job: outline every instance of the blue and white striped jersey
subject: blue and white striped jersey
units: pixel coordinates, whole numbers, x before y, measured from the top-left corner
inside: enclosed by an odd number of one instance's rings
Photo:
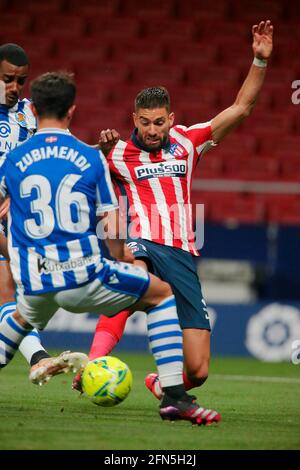
[[[39,131],[30,139],[9,153],[0,169],[0,190],[3,196],[10,194],[11,204],[8,225],[9,252],[13,277],[18,287],[26,294],[38,294],[47,292],[74,288],[89,282],[106,270],[104,266],[99,243],[96,234],[96,215],[109,211],[118,207],[107,164],[102,153],[78,140],[67,131],[56,129],[44,129]]]
[[[15,107],[9,108],[5,105],[0,105],[0,160],[4,155],[29,138],[34,132],[36,128],[36,120],[30,108],[30,101],[27,99],[23,99],[18,101]]]

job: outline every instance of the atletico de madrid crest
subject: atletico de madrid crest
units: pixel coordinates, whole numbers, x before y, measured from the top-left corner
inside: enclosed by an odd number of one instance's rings
[[[172,144],[171,144],[170,148],[169,153],[176,157],[181,157],[185,153],[185,149],[180,144],[176,143]]]

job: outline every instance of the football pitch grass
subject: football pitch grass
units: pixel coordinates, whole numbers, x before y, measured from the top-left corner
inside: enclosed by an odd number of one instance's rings
[[[210,377],[203,387],[192,392],[197,395],[199,404],[217,409],[222,415],[222,422],[218,425],[194,427],[189,422],[174,422],[162,421],[158,414],[158,402],[144,386],[145,375],[154,370],[152,356],[145,354],[127,354],[118,352],[114,354],[127,363],[132,370],[134,381],[132,391],[126,400],[119,405],[111,408],[104,408],[94,405],[86,398],[71,390],[72,374],[58,376],[42,387],[32,385],[28,379],[28,367],[22,357],[18,354],[11,364],[0,373],[0,450],[7,450],[201,450],[223,449],[260,450],[300,449],[300,367],[289,363],[271,364],[263,363],[250,359],[228,358],[216,358],[212,360]]]

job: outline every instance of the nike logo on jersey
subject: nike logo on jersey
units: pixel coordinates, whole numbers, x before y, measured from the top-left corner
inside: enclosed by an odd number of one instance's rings
[[[170,161],[142,165],[135,168],[135,173],[138,180],[142,180],[147,179],[165,177],[181,177],[185,175],[187,167],[186,161],[179,162],[175,160],[168,160]]]

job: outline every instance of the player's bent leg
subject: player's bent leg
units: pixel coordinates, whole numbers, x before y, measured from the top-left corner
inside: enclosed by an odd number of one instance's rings
[[[208,377],[210,354],[210,331],[203,329],[194,329],[183,329],[183,350],[185,361],[185,369],[183,375],[183,379],[186,392],[187,391],[195,387],[199,387],[205,382]],[[152,393],[156,398],[161,399],[162,395],[162,389],[158,374],[154,373],[149,373],[145,379],[145,385]]]
[[[16,310],[15,293],[15,286],[10,269],[8,261],[4,258],[0,256],[0,277],[1,281],[0,286],[0,323],[4,317],[10,313],[14,312]],[[38,331],[35,329],[31,333],[26,336],[21,342],[19,346],[20,351],[31,366],[43,358],[50,357],[42,345]]]
[[[210,331],[203,329],[188,328],[183,330],[183,348],[185,361],[186,383],[186,391],[194,387],[199,387],[208,379],[210,356]]]
[[[167,298],[171,296],[174,297],[171,289],[168,283],[167,283],[150,273],[149,275],[150,280],[148,289],[140,299],[139,301],[134,304],[135,311],[140,310],[144,311],[145,309],[149,309],[149,307],[153,307],[158,305]]]
[[[84,353],[67,351],[56,357],[49,357],[40,358],[31,368],[29,378],[32,383],[41,385],[50,380],[50,378],[63,372],[77,372],[88,363],[88,356]],[[45,295],[27,296],[20,293],[18,297],[18,308],[21,321],[26,322],[26,325],[34,326],[39,329],[43,329],[58,309],[59,305],[55,301],[53,293],[43,294]]]
[[[141,302],[139,309],[144,307],[143,302],[152,302],[154,297],[157,303],[155,307],[147,308],[147,315],[148,333],[151,350],[157,365],[159,378],[163,393],[160,406],[160,415],[163,420],[186,420],[194,424],[200,425],[203,424],[208,425],[221,420],[221,416],[217,411],[203,408],[195,402],[195,397],[187,395],[184,389],[182,376],[183,372],[183,363],[182,334],[177,315],[175,297],[172,295],[160,301],[155,297],[159,295],[164,296],[170,294],[171,290],[169,285],[152,276],[151,278],[152,284]],[[151,293],[151,286],[153,290]]]
[[[11,360],[14,356],[17,350],[20,343],[27,334],[31,331],[33,327],[24,320],[17,309],[4,317],[3,321],[0,324],[0,368],[4,368]]]
[[[97,324],[93,341],[89,355],[90,360],[94,359],[98,357],[105,356],[109,354],[120,340],[123,334],[125,327],[127,319],[132,313],[132,310],[126,310],[119,313],[112,318],[106,317],[105,315],[101,315],[97,323]],[[147,272],[147,264],[142,260],[138,259],[133,262],[133,265],[142,267]]]
[[[89,354],[89,361],[110,354],[123,335],[127,319],[132,313],[130,310],[125,310],[112,317],[106,317],[105,315],[101,315],[97,323],[92,345]],[[74,376],[72,384],[72,388],[82,393],[81,376],[81,371]]]
[[[98,357],[105,356],[109,354],[120,340],[123,334],[125,327],[127,319],[132,313],[130,310],[126,310],[119,313],[111,318],[101,315],[97,323],[92,345],[89,354],[90,361]]]

